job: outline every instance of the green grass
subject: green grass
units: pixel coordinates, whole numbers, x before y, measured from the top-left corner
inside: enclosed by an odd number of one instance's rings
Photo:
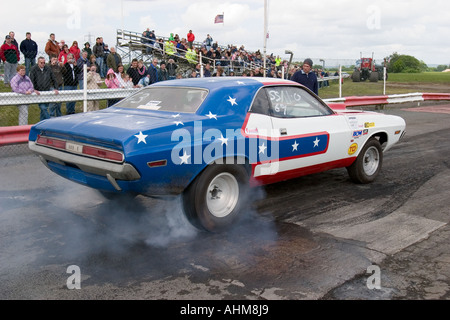
[[[450,86],[450,72],[425,72],[421,73],[391,73],[388,77],[388,81],[397,82],[408,82],[431,83],[448,83]]]

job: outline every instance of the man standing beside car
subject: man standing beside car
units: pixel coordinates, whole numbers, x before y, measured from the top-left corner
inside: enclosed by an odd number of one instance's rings
[[[304,60],[303,65],[301,69],[295,72],[291,78],[291,80],[296,82],[305,86],[315,93],[317,96],[318,94],[318,84],[317,77],[314,71],[312,71],[312,67],[313,63],[311,59],[309,58],[308,58]]]

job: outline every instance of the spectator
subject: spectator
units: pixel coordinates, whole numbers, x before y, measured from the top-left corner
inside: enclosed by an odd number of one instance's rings
[[[311,59],[308,58],[304,60],[302,68],[294,73],[291,79],[291,80],[299,83],[307,87],[308,88],[317,95],[318,95],[318,84],[317,77],[314,72],[311,71],[311,66],[312,68],[313,63]]]
[[[26,34],[26,38],[21,42],[20,47],[20,51],[23,53],[25,60],[26,75],[29,76],[30,68],[36,65],[36,58],[38,50],[38,46],[36,42],[35,41],[31,39],[31,34],[32,33],[28,32]]]
[[[139,60],[138,63],[137,70],[140,76],[140,80],[148,75],[148,70],[143,61],[144,60]]]
[[[198,78],[199,76],[196,70],[194,69],[193,68],[188,76],[188,78]]]
[[[63,51],[65,43],[65,40],[60,40],[58,44],[59,48],[60,53],[62,51]]]
[[[166,67],[166,62],[161,60],[160,65],[158,76],[159,81],[164,81],[169,79],[168,76],[168,71]]]
[[[260,68],[258,67],[256,67],[254,71],[253,77],[263,77],[263,75],[260,71]]]
[[[62,90],[63,88],[63,83],[62,68],[60,64],[59,65],[58,60],[56,57],[52,57],[50,61],[49,66],[54,76],[56,83],[56,87],[54,88],[58,90],[58,92]],[[62,115],[61,112],[61,102],[53,102],[55,103],[50,103],[49,107],[49,111],[51,117],[52,116],[58,117]]]
[[[176,46],[178,54],[182,56],[186,56],[185,55],[188,49],[188,47],[186,43],[186,39],[184,38],[182,38],[180,42]]]
[[[104,48],[103,71],[105,75],[109,69],[107,66],[107,56],[112,52],[109,50],[109,46],[107,44],[103,44]],[[101,38],[102,40],[102,44],[103,42],[103,38]]]
[[[206,63],[205,66],[203,74],[204,77],[211,77],[212,75],[210,69],[211,66],[210,63]]]
[[[120,88],[120,83],[113,69],[109,69],[106,76],[105,81],[105,83],[108,88],[115,89]],[[113,105],[119,101],[121,99],[108,99],[107,103],[107,107],[109,107]]]
[[[19,65],[16,70],[17,70],[17,74],[11,79],[11,85],[12,91],[17,93],[29,95],[35,92],[33,85],[30,78],[26,74],[26,67],[23,65]],[[19,111],[18,122],[19,125],[28,125],[28,105],[19,105],[18,107]]]
[[[145,44],[149,44],[150,35],[150,31],[148,27],[142,34],[141,37],[141,43]]]
[[[205,47],[208,52],[211,48],[213,44],[213,38],[209,35],[211,34],[207,34],[207,36],[204,42]]]
[[[12,31],[10,31],[8,35],[9,35],[11,39],[11,43],[14,44],[19,50],[19,45],[15,38],[15,33]],[[4,44],[6,43],[6,39],[5,38]]]
[[[216,72],[213,76],[219,77],[221,76],[225,76],[223,67],[219,65],[218,67],[217,65]]]
[[[152,64],[150,65],[148,69],[149,81],[149,85],[150,85],[159,81],[158,74],[158,62],[157,58],[153,58],[152,60]]]
[[[192,31],[193,30],[189,30],[188,35],[187,33],[188,48],[193,49],[193,45],[195,38],[195,36]]]
[[[99,74],[96,69],[96,65],[92,65],[88,73],[86,78],[87,80],[87,88],[88,90],[93,89],[100,89],[100,84],[104,83],[103,82]],[[99,110],[99,101],[97,100],[89,100],[87,103],[87,111],[94,111]]]
[[[79,47],[78,48],[78,43],[77,41],[73,41],[72,45],[69,49],[69,52],[73,54],[74,56],[75,61],[79,61],[78,60],[80,57],[81,51]]]
[[[83,89],[84,87],[84,66],[85,64],[87,67],[88,62],[87,55],[89,54],[85,51],[83,51],[81,56],[76,62],[77,65],[79,70],[78,78],[79,84],[79,89]]]
[[[19,49],[12,43],[11,36],[7,35],[5,38],[5,42],[0,48],[0,57],[4,64],[4,84],[8,86],[10,85],[10,81],[17,71],[17,65],[20,60],[20,56]]]
[[[105,79],[105,83],[107,87],[113,89],[120,88],[120,84],[115,73],[113,69],[109,69],[107,73],[107,75]]]
[[[122,80],[124,84],[123,88],[128,89],[133,88],[134,86],[132,81],[129,75],[127,74],[123,74],[123,76]]]
[[[90,62],[90,58],[92,54],[92,49],[90,47],[90,43],[88,42],[87,41],[84,45],[84,49],[83,47],[82,52],[85,51],[88,53],[87,58]]]
[[[124,75],[126,74],[124,70],[124,66],[120,63],[117,68],[116,76],[120,83],[120,87],[125,87],[126,84],[124,82]]]
[[[138,62],[139,61],[135,58],[132,59],[131,65],[127,70],[127,74],[129,74],[134,86],[137,86],[141,77],[141,76],[137,70]]]
[[[96,43],[93,47],[92,52],[95,56],[96,58],[96,62],[98,66],[98,73],[99,71],[101,77],[104,78],[105,76],[104,71],[103,73],[104,57],[104,47],[102,42],[101,41],[102,38],[101,37],[97,37],[96,39]]]
[[[62,69],[63,80],[64,86],[64,90],[77,90],[78,84],[78,79],[79,69],[74,58],[73,54],[69,53],[67,55],[67,61],[64,65]],[[75,114],[75,107],[76,101],[66,102],[66,114]]]
[[[62,67],[67,61],[67,55],[70,53],[69,50],[68,46],[65,44],[63,46],[63,50],[59,53],[58,60],[58,61]]]
[[[38,91],[37,94],[42,91],[47,91],[54,90],[55,94],[58,94],[57,83],[53,73],[49,66],[45,64],[45,57],[38,57],[37,62],[35,66],[31,68],[30,73],[30,78],[33,84],[34,89]],[[38,105],[40,109],[40,121],[50,118],[50,115],[48,109],[50,103],[39,103]]]
[[[117,74],[118,70],[118,68],[117,70],[118,65],[122,64],[122,61],[121,56],[117,53],[115,48],[113,47],[111,47],[110,52],[107,57],[107,59],[106,64],[108,69],[112,68]]]
[[[168,79],[171,80],[176,78],[176,70],[178,67],[179,66],[175,63],[174,59],[170,58],[168,61],[167,65],[166,63],[166,68],[168,72]]]
[[[96,61],[96,58],[94,54],[91,54],[91,56],[89,60],[87,65],[89,70],[91,66],[95,65],[96,67],[96,72],[99,73],[99,67]]]
[[[45,51],[49,57],[49,61],[51,58],[52,57],[57,57],[58,59],[60,51],[58,42],[55,39],[55,34],[51,32],[50,37],[47,42],[45,47]]]
[[[150,30],[149,36],[150,42],[150,46],[154,47],[156,43],[156,35],[154,30],[152,30],[151,32]]]

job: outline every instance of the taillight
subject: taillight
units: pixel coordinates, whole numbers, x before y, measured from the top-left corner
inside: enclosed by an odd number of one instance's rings
[[[66,141],[61,140],[57,139],[39,136],[38,135],[37,142],[37,143],[43,145],[51,147],[65,150],[66,146]]]
[[[117,162],[123,162],[124,158],[123,154],[120,152],[108,149],[106,149],[77,143],[69,142],[63,140],[41,136],[39,135],[37,139],[36,143],[42,145],[58,149],[61,149],[73,153],[82,154],[91,157],[103,159],[112,161]]]
[[[122,153],[110,150],[89,146],[84,145],[83,148],[83,154],[95,157],[114,161],[121,162],[123,161],[123,155]]]

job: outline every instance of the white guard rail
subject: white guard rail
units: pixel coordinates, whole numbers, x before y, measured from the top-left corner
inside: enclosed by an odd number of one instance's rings
[[[34,93],[31,95],[18,94],[13,92],[9,93],[0,93],[0,106],[15,105],[61,102],[84,101],[85,99],[85,90],[60,90],[58,94],[53,91],[41,91],[39,95]],[[125,98],[140,88],[134,88],[130,89],[104,89],[86,90],[86,101],[95,100],[113,99],[120,98]]]

